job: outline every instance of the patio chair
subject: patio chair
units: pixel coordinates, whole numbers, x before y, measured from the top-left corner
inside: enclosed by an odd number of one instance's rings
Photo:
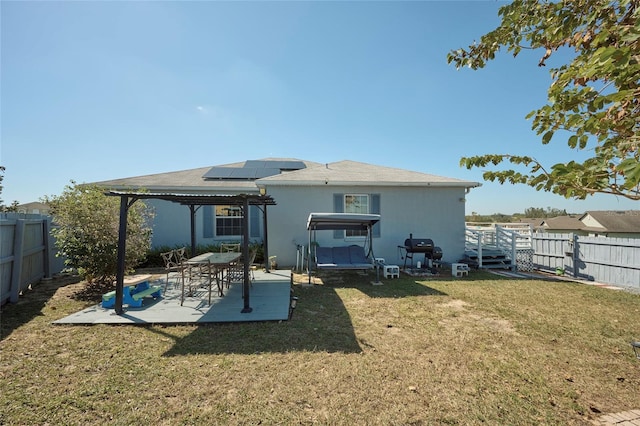
[[[169,282],[169,276],[171,272],[180,272],[180,277],[184,280],[183,272],[185,267],[183,263],[185,259],[185,247],[180,249],[174,250],[160,254],[163,260],[165,265],[166,276],[165,291],[167,290]],[[177,277],[175,286],[177,286]]]
[[[244,278],[244,261],[242,257],[238,262],[234,264],[228,269],[224,278],[224,282],[226,283],[226,287],[229,288],[229,285],[233,282],[243,282]],[[255,279],[253,269],[251,269],[251,266],[254,262],[258,251],[254,249],[250,251],[249,258],[249,264],[250,268],[249,272],[250,276],[250,285]]]
[[[240,252],[240,243],[221,243],[220,247],[220,251],[221,253],[232,252]]]

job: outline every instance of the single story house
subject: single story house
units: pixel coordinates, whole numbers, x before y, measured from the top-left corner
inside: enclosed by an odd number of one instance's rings
[[[17,205],[17,213],[27,214],[31,214],[48,215],[50,208],[47,204],[40,202],[32,202],[28,203]]]
[[[307,218],[311,212],[344,213],[373,213],[381,215],[381,221],[373,227],[373,249],[375,257],[382,257],[389,264],[402,262],[400,247],[409,236],[429,238],[442,250],[444,262],[454,263],[463,257],[465,240],[465,195],[480,183],[346,160],[325,164],[295,159],[262,159],[181,171],[110,180],[94,183],[111,190],[145,190],[152,193],[201,194],[267,194],[275,200],[276,205],[267,207],[268,254],[276,256],[279,267],[296,266],[298,247],[308,245],[309,234],[306,227]],[[198,244],[214,244],[241,240],[242,212],[238,207],[221,206],[202,206],[196,210],[195,221]],[[155,209],[152,246],[187,245],[191,235],[189,207],[161,200],[150,199],[145,202]],[[361,231],[321,231],[316,234],[319,246],[341,246],[366,243]],[[249,237],[252,242],[262,242],[264,237],[264,211],[258,206],[249,206]]]
[[[586,235],[586,232],[583,231],[584,225],[580,220],[578,215],[564,215],[544,219],[540,227],[535,230],[537,231],[559,233],[574,233],[580,235]]]
[[[596,235],[621,238],[640,238],[640,210],[630,210],[626,211],[587,211],[580,217],[580,221],[584,224],[583,230],[588,232],[591,235]]]
[[[588,211],[581,215],[572,215],[555,217],[545,219],[541,227],[542,232],[567,233],[573,233],[578,235],[593,236],[601,236],[621,238],[640,238],[640,210],[614,211]]]

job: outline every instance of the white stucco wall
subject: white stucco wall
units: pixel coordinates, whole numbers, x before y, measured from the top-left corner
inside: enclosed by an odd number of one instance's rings
[[[371,186],[354,188],[342,186],[310,187],[295,186],[289,187],[267,187],[267,193],[273,197],[277,205],[268,207],[268,226],[269,254],[277,256],[279,267],[288,267],[296,265],[296,244],[308,245],[309,234],[306,228],[306,221],[310,212],[333,212],[333,193],[380,194],[381,237],[373,240],[374,256],[384,258],[388,264],[403,264],[398,248],[411,233],[416,237],[433,239],[435,245],[442,249],[444,261],[450,263],[458,261],[464,254],[465,188],[443,188],[439,187],[425,188],[406,187],[384,188]],[[146,200],[156,210],[152,246],[169,246],[190,245],[190,225],[189,208],[180,204],[156,200]],[[332,230],[317,232],[317,242],[323,246],[339,246],[353,244],[363,244],[363,240],[343,239],[334,239]],[[203,238],[203,219],[202,208],[196,212],[196,228],[197,244],[214,244],[224,241],[231,241],[230,237],[218,238]]]
[[[191,242],[190,213],[189,207],[176,203],[153,199],[145,200],[145,202],[154,209],[155,213],[152,242],[152,247],[165,246],[173,247],[176,246],[190,246]],[[199,245],[220,244],[221,242],[240,241],[240,237],[225,236],[219,237],[205,238],[203,234],[204,225],[203,224],[203,207],[198,207],[195,214],[196,234],[196,243]],[[262,213],[259,213],[259,219],[256,225],[259,237],[255,237],[252,231],[250,233],[250,242],[262,241],[262,228],[263,218]]]
[[[586,214],[581,220],[584,224],[587,227],[604,229],[600,223],[596,220],[589,214]]]
[[[145,200],[146,204],[154,209],[155,213],[152,242],[152,247],[165,246],[173,247],[176,246],[190,246],[190,214],[189,207],[175,203],[153,199]]]
[[[267,191],[279,204],[269,208],[268,218],[269,226],[269,254],[278,256],[278,266],[293,266],[296,262],[296,243],[308,245],[309,234],[306,228],[306,221],[310,212],[333,212],[333,193],[380,193],[381,238],[374,238],[373,245],[375,257],[384,257],[388,264],[402,264],[398,248],[411,233],[416,237],[433,239],[435,245],[441,247],[444,261],[450,263],[459,260],[464,255],[465,188],[423,188],[407,187],[397,188],[359,187],[355,189],[351,187],[329,186],[325,187],[268,187]],[[317,232],[317,242],[323,246],[338,246],[352,244],[352,240],[334,239],[332,231]],[[362,240],[354,243],[362,244]]]

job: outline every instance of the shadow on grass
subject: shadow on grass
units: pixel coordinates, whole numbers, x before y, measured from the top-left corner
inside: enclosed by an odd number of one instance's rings
[[[174,340],[174,346],[163,355],[167,356],[177,356],[193,354],[255,354],[260,353],[317,352],[358,353],[362,351],[354,332],[350,317],[341,299],[333,289],[325,288],[311,288],[304,291],[289,321],[251,322],[201,325],[186,336],[177,339],[162,328],[151,328],[152,331]]]
[[[297,284],[293,285],[293,295],[299,298],[290,321],[219,324],[201,325],[186,336],[177,339],[162,328],[151,328],[152,331],[174,340],[174,346],[163,355],[168,356],[177,356],[193,354],[243,354],[305,352],[362,353],[361,343],[355,333],[350,316],[337,289],[354,288],[371,298],[397,298],[417,296],[442,296],[446,294],[410,278],[387,280],[383,285],[377,286],[371,285],[371,277],[351,272],[342,275],[341,280],[325,280],[323,284],[306,287]]]
[[[49,300],[50,300],[60,287],[81,282],[80,276],[62,276],[51,280],[42,281],[33,285],[30,289],[20,296],[17,303],[7,303],[0,308],[0,341],[5,339],[12,334],[15,330],[36,318],[45,315],[41,312]]]
[[[374,298],[399,298],[417,296],[438,296],[447,295],[426,285],[425,286],[423,277],[415,277],[401,274],[400,278],[392,279],[384,279],[376,277],[376,273],[361,273],[354,271],[345,271],[335,272],[324,272],[314,277],[313,282],[322,287],[337,289],[340,288],[353,288],[359,290],[368,296]],[[375,286],[374,283],[381,283]]]
[[[525,277],[506,276],[492,273],[485,270],[471,270],[467,276],[457,277],[451,275],[450,271],[445,271],[438,276],[430,277],[411,277],[420,282],[427,282],[431,281],[440,282],[449,282],[482,281],[490,280],[491,281],[512,280],[529,279]],[[510,272],[506,270],[502,270],[500,271]]]
[[[71,299],[84,302],[90,302],[99,303],[103,294],[115,289],[115,285],[109,282],[107,283],[100,283],[94,282],[85,284],[82,289],[79,290],[70,296]]]

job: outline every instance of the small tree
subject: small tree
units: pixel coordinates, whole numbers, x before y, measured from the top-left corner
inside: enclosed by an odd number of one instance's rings
[[[113,281],[117,270],[117,257],[120,199],[116,197],[109,197],[104,194],[104,189],[94,185],[79,185],[72,181],[71,185],[67,186],[61,195],[43,200],[49,204],[55,225],[51,233],[56,237],[56,244],[60,254],[66,258],[66,265],[77,270],[88,282],[109,283]],[[150,247],[152,213],[143,202],[138,201],[129,208],[127,224],[125,268],[131,270],[143,261]]]
[[[4,205],[4,201],[0,198],[0,212],[17,212],[18,210],[18,206],[19,204],[17,200],[15,200],[8,206]],[[5,166],[0,166],[0,195],[1,195],[4,188],[3,184],[2,183],[4,179],[4,174],[6,170]]]
[[[447,61],[458,67],[483,68],[503,46],[516,57],[522,49],[538,49],[542,51],[538,66],[544,66],[551,55],[561,48],[573,49],[576,53],[569,62],[551,70],[552,82],[548,90],[548,104],[530,113],[527,118],[533,118],[532,128],[541,136],[542,144],[548,144],[555,135],[565,133],[569,147],[591,153],[591,157],[582,162],[572,161],[545,166],[532,157],[506,154],[491,154],[462,158],[460,164],[468,168],[499,164],[505,162],[530,168],[525,174],[513,169],[483,172],[484,180],[525,184],[540,190],[550,191],[568,198],[583,199],[595,193],[613,194],[640,201],[640,0],[580,0],[570,1],[516,0],[500,8],[501,23],[497,28],[481,37],[479,43],[450,52]]]

